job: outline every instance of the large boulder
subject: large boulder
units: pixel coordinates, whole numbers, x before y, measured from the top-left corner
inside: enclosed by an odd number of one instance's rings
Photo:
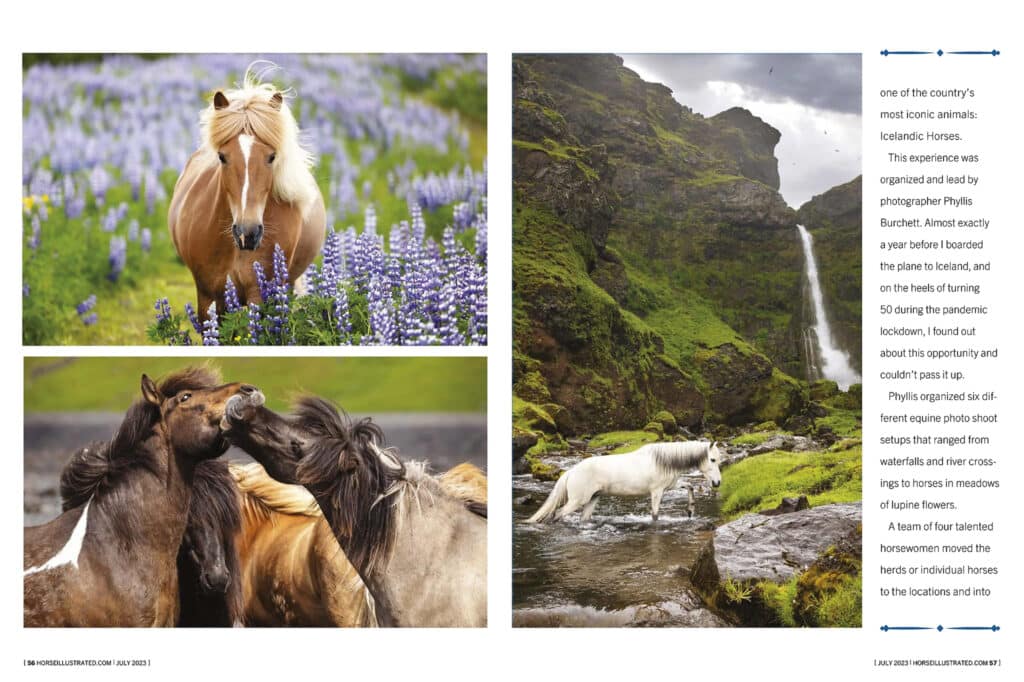
[[[752,626],[780,625],[779,612],[771,593],[779,593],[777,586],[799,576],[798,591],[810,592],[804,577],[814,575],[820,562],[835,563],[835,555],[842,554],[845,563],[846,547],[859,543],[861,524],[861,502],[824,506],[771,516],[750,514],[719,527],[698,556],[691,571],[691,582],[708,605],[737,625]],[[859,558],[848,563],[859,568]],[[808,615],[801,622],[810,622]]]
[[[749,514],[719,527],[696,561],[691,574],[693,582],[704,595],[716,592],[727,579],[737,582],[769,580],[780,583],[788,580],[811,565],[830,546],[838,542],[861,524],[861,502],[826,505],[792,513],[775,516]]]

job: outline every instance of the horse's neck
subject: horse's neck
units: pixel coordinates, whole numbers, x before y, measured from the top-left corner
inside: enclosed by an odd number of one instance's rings
[[[156,470],[142,469],[133,472],[98,501],[101,513],[108,517],[109,524],[121,533],[130,532],[132,536],[121,540],[132,545],[145,545],[150,553],[158,553],[162,562],[165,554],[172,557],[169,563],[173,566],[186,526],[194,465],[171,453],[165,457],[161,455]],[[141,443],[139,448],[152,448],[163,447],[158,436]]]
[[[415,491],[410,486],[404,492],[396,512],[397,530],[390,557],[373,573],[363,578],[377,602],[378,617],[384,625],[419,626],[466,624],[461,613],[468,586],[463,574],[473,574],[476,568],[473,556],[466,556],[467,549],[472,551],[475,539],[466,536],[480,531],[481,520],[466,510],[462,504],[439,492]],[[483,538],[486,545],[486,524],[483,524]]]

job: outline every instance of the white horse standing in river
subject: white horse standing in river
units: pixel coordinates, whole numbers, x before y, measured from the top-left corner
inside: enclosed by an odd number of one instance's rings
[[[657,522],[660,503],[665,490],[673,485],[680,475],[698,468],[709,483],[716,488],[722,483],[719,465],[721,457],[717,442],[713,443],[692,441],[676,443],[654,443],[645,445],[633,452],[616,455],[593,457],[581,461],[562,475],[542,506],[527,522],[533,523],[560,519],[582,507],[581,521],[586,522],[590,519],[600,495],[635,496],[651,495],[652,521]],[[689,489],[688,513],[691,518],[695,509],[692,485]]]

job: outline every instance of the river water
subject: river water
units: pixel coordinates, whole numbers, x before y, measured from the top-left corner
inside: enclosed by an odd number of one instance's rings
[[[685,487],[670,488],[664,496],[657,526],[651,526],[650,498],[602,497],[590,522],[582,525],[575,513],[565,520],[541,524],[524,523],[547,497],[554,484],[535,480],[530,474],[513,478],[513,626],[615,627],[637,626],[714,627],[726,624],[704,608],[692,591],[688,572],[704,544],[710,539],[715,520],[719,517],[719,501],[699,474],[680,480],[694,482],[696,494],[696,511],[693,519],[687,517],[687,492]],[[543,460],[564,470],[580,460],[574,457],[552,457]]]

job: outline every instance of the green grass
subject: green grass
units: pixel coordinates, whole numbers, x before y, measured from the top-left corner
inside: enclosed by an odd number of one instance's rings
[[[267,396],[269,407],[280,410],[287,408],[292,398],[307,392],[333,399],[348,411],[364,413],[385,412],[484,412],[486,408],[486,358],[266,358],[104,358],[25,358],[25,411],[122,411],[139,395],[140,374],[146,373],[155,378],[191,364],[206,363],[220,369],[225,381],[245,381],[259,386]]]
[[[862,498],[862,446],[856,445],[845,449],[799,453],[776,451],[746,459],[728,467],[724,473],[720,492],[723,516],[732,519],[749,512],[776,507],[784,497],[807,495],[811,506],[858,501]]]
[[[746,446],[758,446],[779,434],[782,432],[755,432],[741,435],[731,440],[731,445]]]

